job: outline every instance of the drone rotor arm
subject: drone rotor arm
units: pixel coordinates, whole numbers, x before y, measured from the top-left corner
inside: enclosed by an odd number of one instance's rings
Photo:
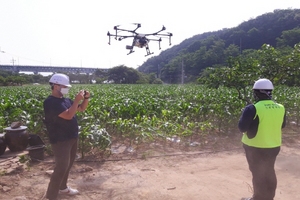
[[[150,41],[158,41],[158,42],[162,41],[160,37],[159,39],[147,39]]]
[[[139,24],[135,24],[138,26],[131,32],[135,33],[135,31],[141,27],[141,24],[137,23]]]
[[[162,31],[157,31],[157,32],[146,34],[143,35],[148,36],[154,35],[152,36],[160,35],[158,34]]]
[[[161,32],[165,30],[166,30],[165,26],[163,26],[162,29],[156,32],[149,34],[146,35],[160,35]],[[163,33],[163,35],[164,35],[164,34]]]
[[[129,32],[134,34],[138,34],[136,32],[137,29],[141,27],[141,24],[139,23],[134,23],[138,26],[133,30],[131,30],[119,28],[118,29],[119,25],[114,27],[114,30],[116,30],[116,35],[118,31],[121,32],[119,31]]]
[[[124,29],[116,29],[114,30],[121,32],[119,31],[129,32],[133,33],[135,31]]]
[[[114,35],[116,40],[118,37],[124,37],[122,35],[118,35],[118,33],[124,31],[124,32],[128,32],[135,33],[131,31],[126,29],[121,29],[117,27],[119,26],[115,26],[114,28],[115,32],[115,36],[114,34],[113,37]]]
[[[159,33],[155,35],[160,36],[166,36],[170,37],[174,35],[171,33]]]
[[[116,40],[119,40],[120,41],[127,38],[133,37],[135,36],[122,35],[108,34],[107,34],[109,37],[114,36]]]
[[[164,34],[156,34],[160,36],[165,36],[169,37],[169,45],[171,45],[171,37],[174,35],[171,33],[168,33]]]
[[[119,39],[118,40],[120,41],[124,39],[133,37],[135,36],[119,36]]]

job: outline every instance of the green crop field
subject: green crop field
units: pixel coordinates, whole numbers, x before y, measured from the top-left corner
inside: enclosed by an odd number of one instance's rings
[[[137,143],[141,143],[154,140],[170,138],[176,136],[184,139],[189,137],[208,135],[216,132],[225,134],[230,131],[238,132],[237,127],[238,120],[246,103],[238,99],[238,94],[235,90],[226,88],[211,89],[200,85],[73,85],[70,91],[69,97],[73,99],[74,95],[81,89],[89,90],[92,93],[88,109],[84,113],[77,113],[80,126],[81,144],[82,152],[84,147],[105,149],[111,142],[112,138]],[[46,133],[45,127],[43,123],[43,101],[51,93],[49,85],[39,85],[37,86],[7,87],[0,87],[1,102],[0,109],[0,128],[3,133],[3,128],[8,126],[14,121],[22,121],[23,125],[27,126],[29,132],[45,137]],[[300,97],[299,99],[300,89],[296,87],[282,87],[275,87],[273,95],[274,100],[285,105],[289,123],[293,123],[298,125],[300,117]],[[250,87],[248,96],[252,95]]]

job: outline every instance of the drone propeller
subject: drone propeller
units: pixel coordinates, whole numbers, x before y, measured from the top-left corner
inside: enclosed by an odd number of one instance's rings
[[[118,30],[116,29],[121,25],[116,25],[115,27],[114,25],[114,30]]]
[[[131,24],[137,25],[138,29],[139,27],[140,29],[141,25],[140,23],[133,23]]]

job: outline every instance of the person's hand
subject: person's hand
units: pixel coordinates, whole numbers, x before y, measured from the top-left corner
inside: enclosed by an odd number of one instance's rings
[[[75,100],[73,100],[79,102],[84,99],[84,90],[80,90],[76,96],[75,95]]]
[[[86,90],[84,90],[84,97],[85,99],[89,99],[90,97],[90,92]]]

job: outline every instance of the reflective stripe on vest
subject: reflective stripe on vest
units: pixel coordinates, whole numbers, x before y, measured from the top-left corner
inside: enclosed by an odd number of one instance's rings
[[[259,121],[257,133],[255,137],[251,139],[248,138],[247,134],[243,134],[242,141],[243,143],[249,146],[261,148],[272,148],[281,146],[282,140],[282,130],[281,132],[284,117],[285,109],[283,105],[276,103],[271,100],[264,100],[258,102],[254,105],[256,109],[256,114],[254,118],[259,117]]]

